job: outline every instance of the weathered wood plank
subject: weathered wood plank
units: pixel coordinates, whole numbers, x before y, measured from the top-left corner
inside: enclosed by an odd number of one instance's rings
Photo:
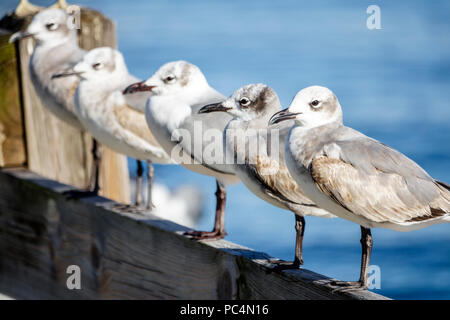
[[[8,111],[13,109],[14,115],[22,111],[25,124],[26,151],[20,153],[9,148],[2,154],[6,165],[9,158],[18,159],[13,161],[15,165],[23,164],[25,152],[27,157],[26,162],[29,169],[49,178],[81,188],[87,186],[92,168],[91,141],[91,136],[75,129],[56,118],[43,106],[31,82],[28,69],[29,60],[33,49],[33,39],[22,39],[19,44],[20,67],[23,105],[21,110],[17,104],[8,104]],[[103,159],[100,170],[101,194],[107,197],[123,203],[130,203],[130,193],[128,169],[126,157],[103,147]],[[80,46],[87,50],[100,46],[116,46],[115,24],[97,11],[83,8],[81,12],[81,19]],[[9,119],[5,128],[15,128],[14,135],[6,131],[5,147],[12,138],[24,144],[25,139],[18,134],[23,131],[23,127],[15,126],[12,120],[21,119],[22,117],[17,116],[13,119]],[[8,26],[13,25],[27,24],[32,20],[29,16],[22,19],[12,16],[7,16],[4,20]],[[19,99],[17,91],[9,90],[12,98]],[[2,107],[8,102],[0,96]],[[12,44],[7,46],[8,50],[15,48]],[[17,70],[10,67],[9,72]],[[0,123],[3,119],[0,111]],[[0,129],[0,143],[2,138]]]
[[[9,37],[8,33],[0,34],[0,81],[1,85],[0,90],[0,166],[23,166],[26,161],[26,155],[24,135],[23,114],[20,106],[19,89],[19,81],[17,73],[17,62],[14,47],[8,43]]]
[[[114,22],[109,19],[105,17],[99,12],[93,9],[81,8],[81,28],[78,33],[79,43],[80,47],[89,50],[97,47],[104,46],[117,47],[116,30]]]
[[[351,293],[333,293],[328,278],[307,270],[293,270],[280,273],[269,272],[268,255],[223,240],[208,242],[195,242],[182,235],[186,228],[171,222],[151,217],[128,213],[115,209],[116,202],[99,197],[77,200],[67,200],[61,193],[71,187],[41,177],[24,169],[9,169],[0,171],[0,292],[14,298],[25,299],[79,299],[83,298],[96,299],[382,299],[386,298],[367,291]],[[78,265],[81,269],[81,290],[68,290],[66,286],[66,268],[70,265]]]

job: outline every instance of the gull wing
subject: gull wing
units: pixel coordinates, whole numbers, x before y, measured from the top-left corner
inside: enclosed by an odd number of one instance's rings
[[[259,154],[256,158],[256,164],[249,166],[252,170],[254,175],[264,186],[264,192],[268,194],[268,195],[288,204],[295,204],[299,205],[316,206],[309,198],[307,198],[301,189],[291,176],[285,164],[275,160],[268,156]]]
[[[192,158],[195,162],[200,163],[211,170],[225,174],[233,174],[231,167],[225,164],[225,160],[222,135],[225,128],[228,123],[232,118],[228,113],[221,112],[202,114],[198,114],[198,110],[206,105],[223,101],[227,98],[212,88],[202,96],[202,101],[190,106],[191,112],[191,116],[178,126],[177,132],[186,131],[190,133],[190,139],[178,139],[176,142],[180,148]]]
[[[378,222],[385,222],[406,223],[431,219],[448,214],[450,210],[450,190],[432,178],[419,166],[413,161],[401,153],[375,140],[360,134],[352,138],[325,144],[322,150],[310,164],[310,173],[318,188],[346,209],[371,221]]]
[[[170,158],[163,150],[154,137],[147,125],[144,114],[138,111],[126,104],[118,104],[113,107],[114,118],[118,127],[115,133],[116,136],[134,148],[148,153],[153,160],[162,163],[166,163],[170,162]]]
[[[114,110],[114,114],[118,122],[122,128],[132,133],[138,137],[144,140],[148,143],[157,146],[159,145],[149,129],[146,122],[144,114],[136,110],[127,104],[115,106]]]
[[[287,204],[316,206],[315,204],[306,196],[290,174],[284,160],[284,146],[286,138],[294,121],[288,121],[259,129],[255,129],[251,135],[248,129],[245,138],[245,146],[244,150],[236,150],[237,144],[234,145],[235,153],[245,152],[245,159],[247,170],[250,170],[252,174],[264,187],[264,192],[271,197]],[[231,145],[228,141],[227,149],[231,149]]]

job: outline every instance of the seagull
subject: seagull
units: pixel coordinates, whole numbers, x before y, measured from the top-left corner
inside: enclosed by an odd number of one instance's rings
[[[168,164],[172,162],[170,158],[157,142],[148,128],[144,113],[131,106],[124,95],[122,95],[122,90],[130,84],[136,82],[137,79],[129,74],[122,54],[117,50],[107,47],[91,49],[73,68],[63,73],[54,75],[54,79],[75,76],[79,76],[80,80],[75,97],[75,111],[78,118],[86,129],[91,133],[94,138],[109,148],[124,155],[148,162],[149,167],[148,176],[149,182],[148,186],[147,211],[152,208],[151,188],[154,172],[152,163]],[[142,185],[142,179],[137,179],[136,203],[139,204]],[[145,105],[145,99],[140,102]]]
[[[69,27],[68,21],[69,17],[64,10],[55,8],[49,8],[41,11],[34,16],[31,22],[25,31],[19,31],[11,36],[10,42],[12,42],[29,37],[33,37],[36,41],[36,45],[32,54],[29,65],[32,82],[38,94],[49,111],[63,121],[83,131],[83,127],[74,112],[74,102],[73,98],[79,81],[78,77],[69,77],[57,82],[52,81],[52,75],[61,72],[74,65],[81,60],[86,52],[79,47],[78,43],[76,30]]]
[[[64,10],[56,8],[50,8],[40,11],[35,15],[25,31],[20,31],[13,34],[9,40],[11,42],[30,37],[35,39],[36,45],[32,54],[29,65],[30,77],[36,92],[47,109],[60,120],[82,131],[84,128],[75,114],[74,97],[79,81],[78,77],[74,76],[55,81],[52,80],[52,75],[60,73],[73,66],[82,59],[86,52],[78,46],[77,34],[75,29],[70,27],[69,17]],[[97,194],[99,189],[99,180],[100,150],[94,138],[92,150],[93,156],[93,169],[89,188],[92,191],[85,194]],[[78,193],[73,191],[73,195]]]
[[[336,283],[345,286],[351,290],[367,288],[368,270],[373,241],[370,229],[379,227],[400,231],[411,231],[439,223],[450,223],[450,186],[433,178],[416,163],[401,153],[353,129],[343,125],[341,107],[336,96],[327,87],[313,86],[299,91],[288,108],[273,115],[269,123],[273,124],[294,119],[294,124],[287,138],[285,149],[286,164],[292,176],[307,196],[322,208],[340,217],[361,225],[362,252],[360,281]]]
[[[176,61],[165,64],[152,76],[146,81],[135,83],[124,90],[124,94],[131,94],[137,92],[151,91],[152,93],[146,104],[146,117],[148,126],[157,140],[163,148],[174,160],[173,151],[178,150],[188,157],[187,161],[178,161],[183,166],[198,173],[215,177],[217,186],[216,197],[216,209],[214,229],[210,232],[200,231],[191,231],[186,234],[197,240],[214,239],[221,239],[226,235],[225,224],[226,185],[240,182],[231,167],[225,164],[223,152],[222,132],[227,124],[231,119],[230,115],[224,114],[220,117],[197,113],[200,108],[205,105],[222,101],[226,98],[210,86],[205,77],[198,67],[185,61]],[[208,145],[215,142],[218,146],[214,157],[207,152]],[[218,140],[201,132],[209,132],[215,133]],[[196,133],[198,127],[203,128],[200,133]]]
[[[236,155],[234,159],[243,158],[242,164],[237,161],[233,162],[236,174],[246,187],[258,197],[279,208],[292,211],[295,216],[296,241],[294,261],[288,264],[278,263],[278,269],[299,268],[303,263],[302,249],[305,226],[304,215],[311,215],[323,217],[334,217],[329,213],[317,207],[311,200],[306,197],[301,189],[295,182],[289,173],[284,161],[284,143],[290,128],[289,123],[283,122],[283,126],[279,125],[268,126],[268,121],[274,113],[282,109],[277,95],[273,89],[263,84],[249,84],[235,91],[225,102],[207,105],[200,109],[198,113],[226,112],[233,117],[226,127],[223,136],[225,142],[226,154]],[[244,136],[245,144],[238,145],[232,137]],[[272,150],[271,133],[276,132],[275,138],[276,148]]]

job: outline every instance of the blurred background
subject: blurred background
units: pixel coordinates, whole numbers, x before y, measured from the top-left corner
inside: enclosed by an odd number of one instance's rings
[[[130,72],[145,80],[164,63],[182,58],[199,66],[212,86],[227,96],[242,85],[261,82],[270,85],[278,94],[283,105],[287,107],[298,90],[311,85],[327,86],[336,93],[343,108],[345,124],[387,144],[411,157],[435,178],[450,183],[450,2],[444,0],[428,1],[317,1],[313,2],[288,0],[281,2],[265,0],[243,2],[234,0],[214,2],[204,0],[178,1],[99,1],[78,0],[75,4],[97,9],[116,22],[120,49],[124,55]],[[373,229],[374,247],[371,263],[381,268],[381,289],[374,292],[398,299],[450,299],[450,225],[436,225],[422,230],[404,233],[378,229]],[[270,206],[239,184],[228,189],[226,228],[229,234],[226,239],[283,259],[292,259],[295,240],[294,218],[292,213]],[[308,218],[304,246],[304,268],[344,280],[355,280],[359,277],[360,259],[360,226],[340,219]],[[213,178],[199,175],[177,166],[155,166],[155,182],[166,186],[175,193],[181,183],[197,187],[205,198],[204,214],[195,224],[198,229],[210,229],[213,224],[215,204],[215,182]],[[368,30],[366,9],[373,3],[381,8],[381,30]],[[18,1],[2,0],[0,7],[1,15],[15,8]],[[53,1],[33,0],[36,5],[49,6]],[[129,160],[131,175],[135,172],[135,161]]]

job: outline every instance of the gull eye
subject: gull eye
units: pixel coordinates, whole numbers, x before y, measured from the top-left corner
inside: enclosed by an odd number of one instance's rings
[[[92,65],[93,69],[98,70],[102,68],[103,66],[103,64],[99,62],[97,63],[96,63]]]
[[[316,108],[319,106],[320,102],[318,100],[314,100],[310,103],[311,107]]]
[[[58,24],[54,23],[47,23],[46,26],[47,30],[52,31],[56,30],[58,28]]]
[[[171,74],[167,76],[166,76],[163,81],[166,83],[173,83],[176,79],[177,78],[173,75]]]
[[[242,97],[239,101],[239,102],[242,107],[246,107],[250,105],[251,101],[247,98],[246,97]]]

